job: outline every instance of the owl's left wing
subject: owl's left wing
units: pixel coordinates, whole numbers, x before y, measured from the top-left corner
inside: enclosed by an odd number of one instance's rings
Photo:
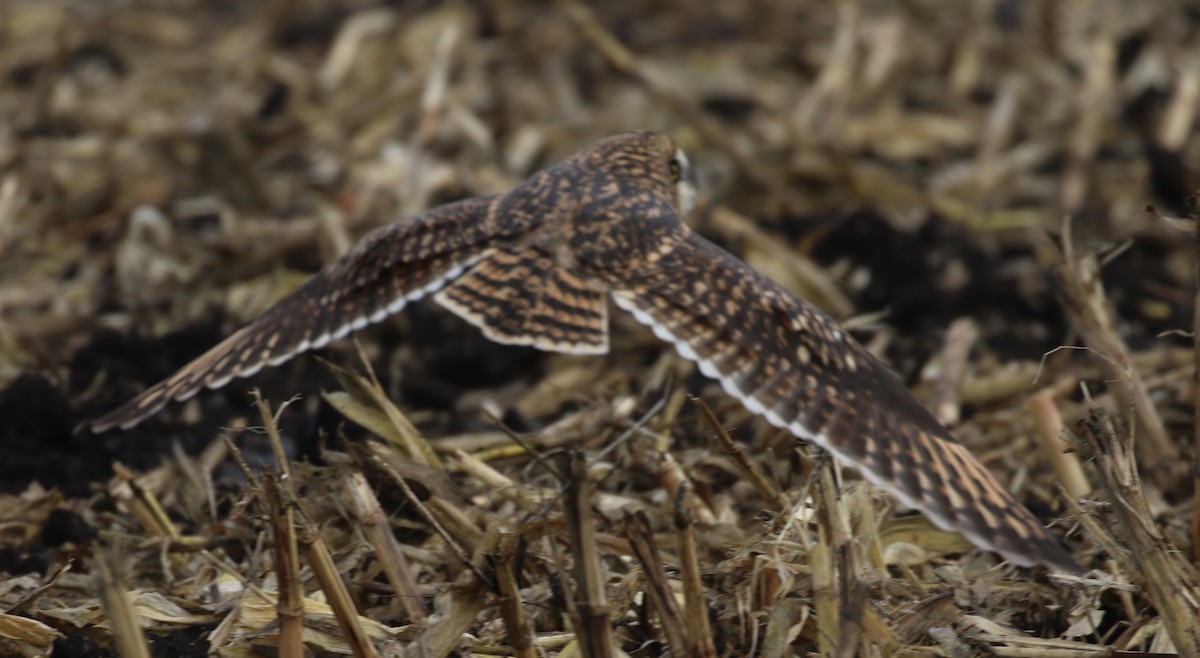
[[[407,303],[434,292],[461,275],[490,252],[498,236],[496,217],[500,196],[469,199],[435,208],[412,218],[384,226],[369,235],[264,314],[176,372],[122,406],[88,424],[95,433],[115,427],[130,428],[161,409],[167,402],[186,400],[204,388],[219,388],[235,377],[248,377],[268,365],[278,365],[302,352],[315,349],[399,311]],[[510,230],[520,224],[508,221]]]
[[[1020,565],[1042,564],[1067,572],[1079,572],[1079,565],[1021,504],[915,399],[894,374],[829,317],[704,238],[690,232],[656,261],[623,276],[612,292],[615,304],[649,327],[752,411],[772,424],[823,447],[910,506],[923,511],[941,527],[962,533],[976,545],[993,550]]]

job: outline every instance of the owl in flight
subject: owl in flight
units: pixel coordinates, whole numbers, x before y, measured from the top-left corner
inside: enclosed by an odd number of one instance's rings
[[[814,442],[947,530],[962,532],[970,541],[1022,566],[1043,565],[1063,572],[1079,572],[1079,565],[1027,510],[908,391],[895,375],[826,315],[691,230],[681,219],[689,210],[694,196],[688,159],[669,137],[655,133],[629,133],[605,139],[530,177],[508,194],[462,200],[378,229],[252,323],[123,406],[91,423],[92,431],[133,427],[172,400],[185,400],[204,388],[217,388],[382,320],[425,294],[496,341],[573,354],[604,354],[608,349],[608,299],[647,326],[757,415],[805,440]]]

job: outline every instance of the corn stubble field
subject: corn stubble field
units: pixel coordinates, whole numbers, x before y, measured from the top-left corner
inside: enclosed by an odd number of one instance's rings
[[[1078,0],[649,2],[369,2],[365,0],[0,2],[0,602],[0,655],[300,655],[466,655],[975,656],[1197,655],[1200,650],[1200,512],[1195,505],[1194,196],[1200,188],[1200,11],[1194,3]],[[606,135],[640,129],[668,131],[689,153],[701,187],[691,226],[846,323],[1062,541],[1088,572],[1083,578],[1016,568],[911,514],[818,451],[757,419],[631,319],[613,309],[612,350],[602,357],[556,355],[493,343],[427,301],[329,348],[176,405],[130,432],[74,433],[75,426],[124,402],[256,316],[372,228],[450,200],[505,191],[533,172]]]

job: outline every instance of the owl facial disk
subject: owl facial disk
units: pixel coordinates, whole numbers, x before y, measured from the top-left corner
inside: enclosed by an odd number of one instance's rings
[[[694,180],[694,174],[688,158],[682,148],[677,148],[671,161],[672,177],[675,181],[679,206],[680,216],[684,217],[690,213],[694,206],[697,193]]]

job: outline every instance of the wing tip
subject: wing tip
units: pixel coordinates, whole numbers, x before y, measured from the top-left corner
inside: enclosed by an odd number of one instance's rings
[[[994,551],[1017,566],[1028,568],[1042,566],[1053,572],[1075,575],[1082,575],[1086,570],[1065,547],[1060,541],[1056,538],[1030,513],[1025,524],[1027,530],[1033,533],[1028,539],[1019,539],[1015,536],[1024,533],[1004,532],[1004,528],[989,528],[991,536],[980,536],[978,532],[971,533],[972,538],[979,538]]]
[[[1078,576],[1084,574],[1086,570],[1059,542],[1052,540],[1050,544],[1043,546],[1038,559],[1038,563],[1048,569],[1058,573]]]
[[[1026,568],[1042,567],[1052,572],[1070,575],[1081,575],[1087,571],[1058,541],[1047,535],[1044,541],[1039,541],[1036,545],[1018,549],[993,545],[991,549],[1008,561],[1019,567]]]
[[[160,398],[152,399],[155,395],[147,395],[158,392],[158,387],[155,387],[106,414],[81,424],[76,428],[77,432],[86,427],[94,434],[100,434],[114,429],[127,430],[131,429],[159,411],[165,406],[168,400]]]
[[[125,414],[121,413],[119,408],[118,410],[92,420],[81,423],[73,430],[77,434],[82,432],[86,429],[93,434],[101,434],[114,429],[128,430],[137,425],[143,419],[139,418],[130,420],[125,418]]]

